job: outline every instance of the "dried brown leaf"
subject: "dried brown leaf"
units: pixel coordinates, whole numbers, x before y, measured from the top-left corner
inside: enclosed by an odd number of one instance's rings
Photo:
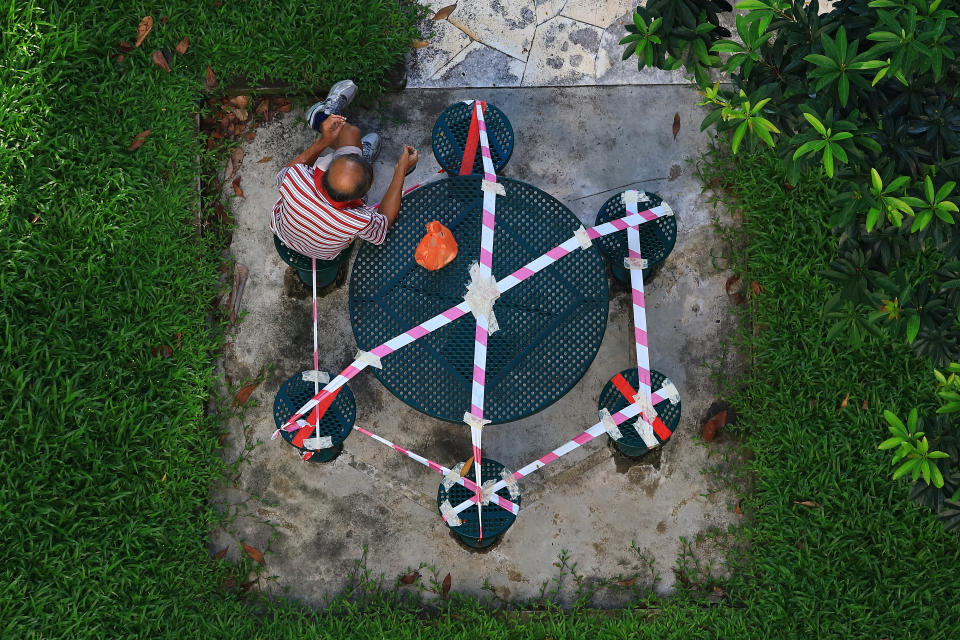
[[[265,163],[271,161],[273,158],[273,156],[266,156],[257,161],[259,162],[257,163]]]
[[[135,136],[129,147],[129,151],[133,151],[141,147],[144,143],[146,139],[151,133],[152,129],[148,129],[141,132]]]
[[[284,103],[277,107],[276,111],[287,113],[285,112],[290,112],[292,107],[289,103]]]
[[[254,578],[245,582],[240,585],[240,591],[244,592],[248,591],[253,587],[257,580]]]
[[[251,131],[244,134],[244,139],[249,142],[249,141],[253,141],[255,139],[256,133]]]
[[[739,275],[734,274],[729,277],[726,281],[725,286],[725,290],[728,295],[733,295],[741,289],[739,285],[741,278]]]
[[[244,405],[249,399],[254,390],[255,390],[260,383],[253,383],[241,388],[236,394],[233,401],[233,406],[236,407]]]
[[[842,402],[841,401],[840,409],[841,411],[848,406],[850,397],[850,393],[847,393]]]
[[[246,95],[240,95],[232,97],[228,102],[233,106],[240,109],[246,109],[250,101],[250,97]]]
[[[218,560],[225,558],[227,552],[227,548],[223,548],[212,555],[212,558]]]
[[[175,50],[178,55],[184,55],[187,51],[189,47],[189,37],[185,37],[176,45]]]
[[[135,43],[135,47],[139,47],[143,42],[154,26],[154,19],[150,16],[145,16],[140,22],[137,29],[137,37]]]
[[[712,441],[715,437],[718,430],[726,424],[727,415],[727,411],[724,410],[710,418],[705,424],[702,431],[702,437],[704,441]]]
[[[118,54],[115,59],[118,63],[123,62],[125,59],[125,55],[123,54]]]
[[[236,173],[236,168],[232,158],[228,158],[227,161],[224,172],[224,180],[230,180]]]
[[[738,515],[743,515],[742,506],[742,499],[737,502],[737,503],[735,507],[735,513]]]
[[[810,500],[797,501],[795,499],[792,503],[810,508],[818,508],[822,505],[820,503]]]
[[[212,90],[218,88],[218,82],[214,73],[210,66],[207,66],[206,70],[205,79],[205,85],[208,90]]]
[[[456,9],[457,5],[455,2],[455,4],[449,5],[439,9],[433,17],[432,20],[437,21],[447,19],[452,12]]]
[[[37,222],[39,220],[40,216],[39,214],[33,214],[30,219],[30,223],[33,224]]]
[[[123,52],[128,52],[132,50],[133,46],[129,44],[129,43],[125,41],[121,41],[118,45],[118,49]]]
[[[474,457],[472,455],[465,463],[463,467],[461,468],[460,473],[460,477],[466,477],[468,473],[471,468],[474,461]]]
[[[152,349],[152,354],[155,356],[161,356],[164,358],[168,358],[172,357],[173,353],[173,349],[168,345],[161,345]]]
[[[263,565],[265,564],[263,554],[260,550],[252,546],[242,542],[242,547],[244,550],[253,561]]]
[[[633,586],[636,580],[636,577],[626,580],[622,580],[618,582],[619,586],[627,588]]]
[[[679,113],[675,113],[672,127],[672,131],[674,140],[676,140],[681,127],[681,122],[680,118]]]
[[[244,197],[244,193],[241,187],[240,188],[240,183],[242,176],[238,176],[233,180],[232,184],[234,192],[237,197]]]
[[[743,305],[746,300],[742,293],[738,292],[733,295],[732,299],[735,305]]]
[[[428,41],[420,40],[414,40],[410,43],[413,48],[423,48],[429,46],[430,43]]]
[[[759,295],[765,291],[764,287],[755,281],[752,281],[751,286],[752,290],[755,295]]]
[[[867,400],[866,399],[862,401],[861,408],[862,410],[866,410],[869,408],[869,404]]]
[[[445,577],[442,582],[441,589],[441,599],[445,600],[448,596],[452,584],[451,579],[451,575],[448,573]]]
[[[411,573],[406,575],[405,575],[400,578],[400,583],[407,585],[413,584],[421,575],[418,570]]]
[[[164,55],[161,50],[155,50],[152,55],[152,60],[154,64],[158,66],[165,71],[169,73],[172,71]]]

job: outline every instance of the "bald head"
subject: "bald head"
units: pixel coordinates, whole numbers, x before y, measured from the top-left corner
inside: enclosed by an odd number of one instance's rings
[[[323,187],[333,199],[339,202],[344,202],[360,198],[368,192],[373,183],[373,173],[372,166],[358,154],[346,154],[333,160],[322,178]]]

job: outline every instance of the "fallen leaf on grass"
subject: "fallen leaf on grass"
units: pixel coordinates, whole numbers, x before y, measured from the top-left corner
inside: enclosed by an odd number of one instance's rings
[[[144,143],[146,139],[151,133],[152,129],[148,129],[141,132],[135,136],[129,147],[129,151],[133,151],[141,147]]]
[[[155,50],[152,55],[152,60],[154,64],[158,66],[165,71],[169,73],[172,71],[164,55],[161,50]]]
[[[712,441],[715,437],[718,430],[726,424],[727,415],[727,411],[724,410],[710,418],[705,424],[702,430],[702,439],[705,441]]]
[[[752,291],[755,295],[759,295],[765,291],[762,285],[761,285],[754,280],[751,284]]]
[[[400,583],[408,585],[413,584],[421,575],[417,570],[412,573],[405,575],[400,578]]]
[[[137,29],[137,37],[135,43],[135,47],[139,47],[143,42],[154,26],[154,19],[150,16],[145,16],[140,22]]]
[[[175,50],[178,55],[184,55],[187,51],[189,47],[189,37],[185,37],[176,45]]]
[[[618,582],[618,585],[622,587],[629,587],[633,586],[636,580],[636,578],[635,577],[627,580],[623,580]]]
[[[171,347],[167,345],[161,345],[152,350],[152,354],[155,356],[161,356],[165,358],[169,358],[173,356],[173,351]]]
[[[725,290],[728,295],[734,295],[735,292],[739,292],[740,289],[739,284],[741,277],[735,274],[730,276],[726,281],[725,286]]]
[[[437,21],[446,19],[456,9],[457,5],[455,2],[455,4],[449,5],[439,9],[433,17],[432,20]]]
[[[743,516],[742,505],[743,500],[739,500],[736,505],[735,508],[735,514]]]
[[[428,41],[420,40],[414,40],[410,43],[413,48],[423,48],[429,46],[430,43]]]
[[[674,140],[676,140],[681,127],[681,123],[679,113],[675,113],[672,127],[672,131]]]
[[[838,411],[838,413],[848,406],[850,395],[850,393],[847,393],[842,402]]]
[[[260,383],[254,383],[241,388],[235,395],[233,402],[233,406],[236,407],[244,405],[248,400],[252,393]]]
[[[441,589],[441,599],[445,600],[448,596],[449,592],[451,588],[451,575],[448,573],[445,577],[442,582]]]
[[[284,103],[277,107],[276,111],[287,113],[285,112],[290,112],[292,107],[289,103]]]
[[[240,186],[240,182],[243,176],[238,176],[233,180],[232,184],[234,192],[237,197],[244,197],[244,192]]]
[[[241,542],[242,546],[244,550],[249,556],[253,561],[261,564],[265,564],[262,552],[258,549],[245,543],[246,542]]]
[[[240,587],[240,591],[244,592],[249,591],[256,582],[256,578],[243,582]]]
[[[273,156],[266,156],[257,161],[259,162],[257,163],[265,163],[271,161],[273,158]]]
[[[794,500],[792,503],[810,508],[818,508],[822,505],[817,502],[809,500],[799,501]]]
[[[33,224],[37,222],[39,220],[40,216],[39,214],[33,214],[30,219],[30,223]]]
[[[240,96],[235,96],[229,100],[230,104],[240,109],[246,109],[250,101],[250,97],[245,95],[238,95]]]
[[[123,52],[128,52],[132,50],[133,46],[128,43],[129,42],[121,41],[118,45],[118,49]]]
[[[115,59],[117,63],[123,62],[125,59],[125,55],[123,54],[118,54]]]
[[[866,399],[862,401],[861,408],[863,410],[867,410],[869,406],[868,402]]]
[[[205,81],[206,89],[211,90],[218,88],[218,82],[214,73],[210,66],[207,66],[206,70]]]
[[[223,548],[212,555],[212,558],[218,560],[222,559],[226,556],[227,550],[227,548]]]
[[[249,142],[249,141],[253,141],[255,139],[256,133],[251,131],[244,134],[244,139]]]
[[[223,432],[219,435],[218,440],[218,445],[222,447],[224,443],[229,436],[229,432]]]

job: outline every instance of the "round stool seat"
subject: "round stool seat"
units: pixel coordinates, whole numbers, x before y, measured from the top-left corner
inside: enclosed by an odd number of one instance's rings
[[[446,108],[438,118],[433,128],[432,141],[433,152],[440,166],[450,175],[459,175],[473,112],[473,103],[457,102]],[[488,102],[484,115],[491,155],[495,170],[499,172],[508,162],[514,147],[514,133],[510,122],[500,109]],[[478,147],[471,173],[483,173],[482,156]]]
[[[482,507],[483,539],[479,540],[480,528],[478,509],[475,504],[460,513],[461,525],[449,528],[467,545],[474,548],[483,548],[494,544],[503,533],[512,525],[516,518],[514,514],[491,502]],[[453,507],[476,495],[461,484],[454,484],[448,491],[441,482],[438,490],[437,501],[438,509],[448,499]],[[488,458],[482,461],[481,474],[483,482],[493,479],[500,481],[505,467],[497,461]],[[504,487],[495,493],[501,497],[509,500],[519,506],[522,497],[511,498],[508,488]],[[472,465],[466,477],[476,482],[476,465]]]
[[[334,459],[342,449],[342,443],[350,433],[355,422],[356,414],[356,405],[354,397],[348,386],[344,385],[331,405],[319,422],[319,437],[330,436],[334,446],[328,449],[320,449],[313,452],[310,462],[325,462]],[[303,380],[303,373],[297,373],[284,382],[276,394],[273,410],[275,422],[278,429],[307,402],[315,395],[314,382]],[[291,447],[297,431],[280,431],[281,435]],[[312,450],[301,447],[295,447],[303,454]]]
[[[652,221],[644,223],[638,226],[642,257],[648,261],[648,267],[643,270],[643,277],[645,281],[649,274],[664,261],[674,248],[677,236],[677,224],[674,216],[664,216]],[[618,232],[597,239],[596,243],[610,263],[613,274],[619,281],[630,282],[629,270],[624,266],[624,260],[628,254],[628,244],[626,232]],[[626,210],[620,194],[616,194],[606,201],[598,212],[595,224],[601,224],[626,215]],[[655,193],[643,192],[650,201],[638,205],[640,210],[661,205],[663,200]]]
[[[638,416],[620,424],[619,428],[623,436],[620,440],[614,441],[614,444],[620,452],[627,456],[634,457],[646,454],[649,450],[642,438],[635,427]],[[612,415],[623,409],[630,403],[616,387],[612,380],[605,383],[598,402],[598,410],[606,408]],[[658,415],[672,435],[678,425],[681,415],[681,402],[674,405],[668,400],[664,400],[655,406]],[[620,373],[635,391],[638,387],[638,372],[635,366]],[[653,392],[659,390],[666,378],[659,372],[651,369],[651,388]],[[662,438],[655,431],[654,435],[661,445],[671,437]]]

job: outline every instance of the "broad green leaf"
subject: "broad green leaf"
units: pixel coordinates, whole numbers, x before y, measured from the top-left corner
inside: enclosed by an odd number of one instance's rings
[[[886,440],[879,445],[878,448],[880,450],[892,449],[893,448],[899,446],[904,442],[903,438],[897,437],[893,437]]]
[[[908,321],[906,335],[908,343],[912,343],[915,339],[920,329],[920,317],[917,315],[912,315]]]
[[[850,86],[848,77],[845,73],[841,73],[839,77],[837,88],[838,88],[838,93],[840,100],[841,106],[845,107],[849,98],[849,94]]]
[[[826,145],[823,150],[823,161],[824,167],[828,177],[833,177],[834,171],[834,158],[832,150],[830,145]]]
[[[835,70],[839,69],[839,65],[832,59],[820,54],[809,54],[802,59],[826,70]]]
[[[822,140],[815,140],[802,144],[797,150],[793,156],[794,161],[812,151],[818,151],[826,145],[826,141]]]
[[[894,472],[893,477],[894,481],[898,479],[907,473],[911,471],[919,464],[920,460],[918,459],[911,459],[904,463]]]
[[[933,202],[934,200],[935,193],[932,181],[929,175],[925,177],[924,184],[924,193],[926,198],[928,202]]]
[[[904,423],[900,420],[898,416],[888,410],[883,410],[883,416],[889,425],[897,427],[901,429],[905,429]]]
[[[918,408],[912,408],[908,416],[907,426],[910,431],[915,432],[918,421]]]
[[[880,209],[875,208],[871,208],[868,212],[866,219],[866,228],[868,232],[872,230],[878,221],[881,213]]]
[[[748,127],[748,121],[744,120],[737,128],[734,133],[732,143],[732,153],[736,154],[738,148]]]
[[[742,52],[746,49],[741,45],[735,42],[728,40],[720,40],[713,44],[710,50],[714,52],[725,53],[733,53]]]
[[[825,136],[827,135],[826,128],[814,115],[804,112],[803,115],[808,122],[814,127],[814,129],[822,135]]]
[[[882,191],[882,181],[878,173],[875,168],[871,168],[871,181],[873,187],[878,193]]]
[[[937,488],[943,488],[944,484],[944,479],[939,469],[936,465],[931,465],[932,479],[933,485]]]

